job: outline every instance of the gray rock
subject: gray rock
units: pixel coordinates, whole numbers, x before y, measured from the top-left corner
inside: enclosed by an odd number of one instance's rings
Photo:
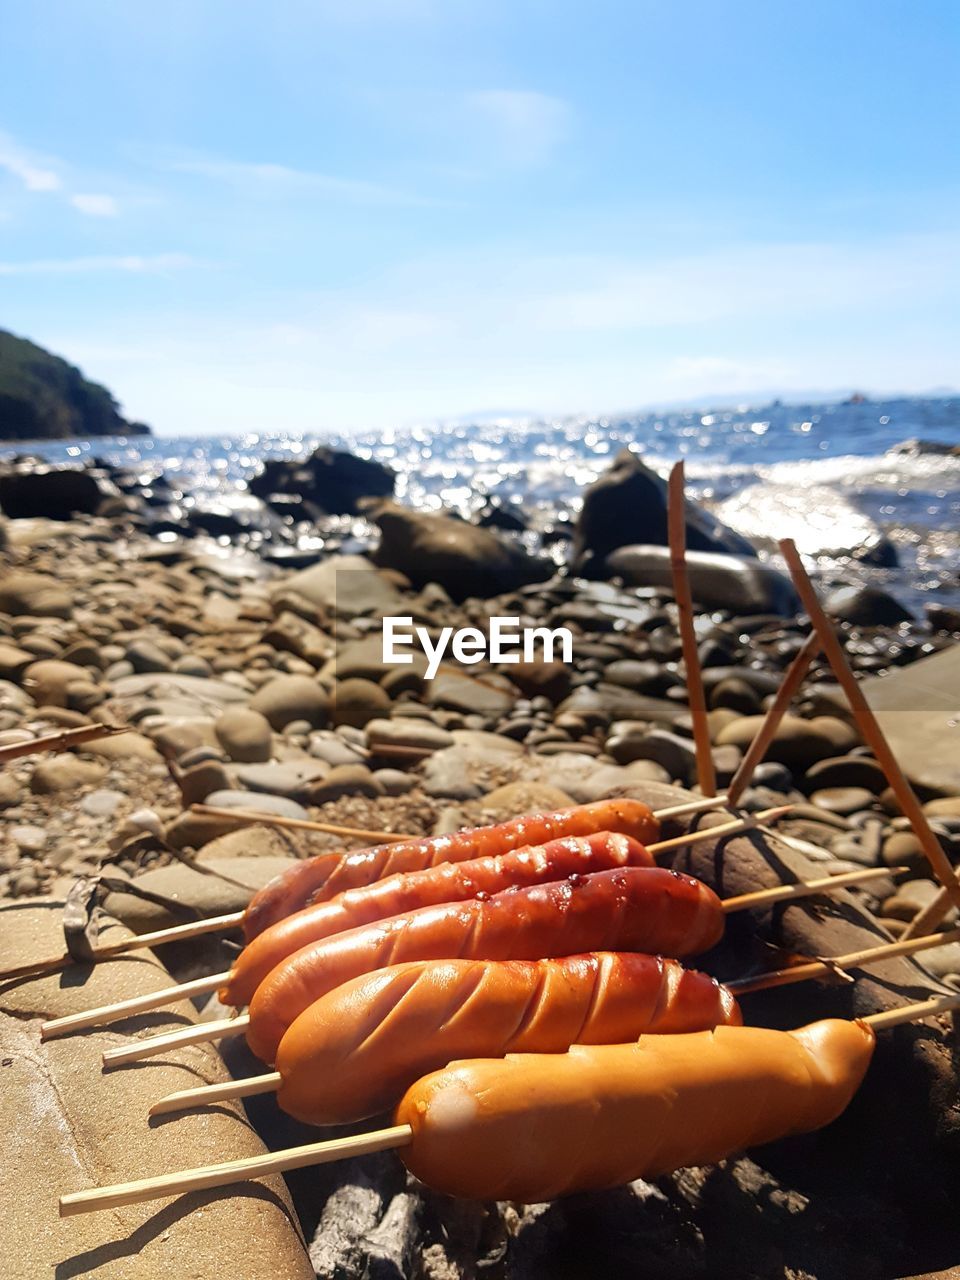
[[[433,752],[452,746],[454,739],[451,732],[427,720],[405,716],[397,719],[370,721],[365,728],[365,739],[367,747],[374,752],[380,747],[404,747]]]
[[[785,617],[792,617],[799,610],[799,602],[786,575],[748,556],[691,550],[687,554],[687,566],[692,596],[695,602],[708,609],[723,609],[742,615],[774,614]],[[663,546],[632,543],[612,552],[602,563],[605,576],[621,577],[628,586],[672,588],[669,550]]]
[[[238,783],[249,790],[295,799],[306,796],[312,783],[326,776],[330,770],[325,762],[306,757],[299,760],[237,766],[234,772]]]
[[[250,701],[250,709],[262,714],[274,729],[279,731],[292,721],[304,719],[313,727],[322,728],[327,722],[329,711],[329,699],[325,690],[312,678],[302,675],[280,675],[262,686]]]
[[[130,644],[126,652],[126,657],[132,666],[135,673],[141,674],[146,673],[166,672],[171,670],[173,664],[171,658],[155,642],[145,639],[141,639]]]
[[[208,805],[223,808],[235,808],[277,815],[300,820],[309,820],[309,811],[289,797],[259,791],[234,789],[214,792],[205,798]]]
[[[65,793],[87,786],[93,786],[104,780],[107,771],[104,766],[94,762],[83,760],[67,755],[42,760],[35,768],[31,778],[30,787],[34,794],[45,795]]]
[[[148,871],[136,878],[141,887],[162,896],[193,907],[203,916],[214,916],[242,910],[256,891],[290,866],[296,859],[280,857],[225,857],[216,859],[215,874],[205,874],[179,863]],[[123,893],[110,893],[104,908],[137,934],[184,921],[160,905]]]
[[[445,516],[428,515],[388,502],[374,512],[373,517],[383,536],[374,557],[378,565],[400,571],[416,588],[435,582],[445,589],[452,599],[459,602],[469,596],[485,598],[515,590],[527,584],[544,581],[553,570],[547,562],[534,559],[519,545],[505,541],[492,532]]]
[[[370,680],[356,677],[339,681],[335,686],[331,704],[331,717],[334,724],[363,728],[370,720],[389,716],[391,707],[390,697],[379,685]]]
[[[864,680],[861,687],[878,720],[898,761],[912,784],[924,792],[947,796],[960,794],[960,644],[948,648],[881,677]]]
[[[335,801],[345,796],[358,795],[372,798],[384,794],[383,785],[367,767],[361,764],[347,764],[334,767],[326,776],[312,783],[307,792],[310,804],[321,805]]]
[[[332,611],[343,617],[349,618],[364,614],[403,614],[403,598],[395,586],[384,577],[369,560],[361,556],[330,556],[318,564],[286,578],[274,591],[274,601],[290,595],[301,598],[316,608]]]
[[[847,586],[833,591],[824,599],[823,606],[829,616],[854,625],[868,627],[895,626],[902,622],[913,620],[913,615],[885,590],[871,586]]]
[[[441,670],[435,678],[427,683],[427,701],[430,706],[436,706],[494,719],[506,714],[516,702],[516,694],[484,679],[450,670]]]
[[[127,798],[122,792],[106,789],[99,789],[85,795],[80,803],[80,809],[86,814],[92,817],[105,819],[113,817],[117,810],[125,803]]]
[[[390,496],[394,491],[395,473],[381,463],[326,446],[320,446],[306,459],[269,458],[265,462],[262,471],[250,479],[248,487],[255,496],[266,499],[276,495],[294,495],[323,512],[336,515],[357,513],[360,501],[365,498]]]
[[[15,571],[4,573],[0,579],[0,612],[15,616],[69,618],[73,610],[73,599],[71,593],[64,589],[55,578],[45,575]]]
[[[34,469],[14,468],[0,472],[0,509],[13,520],[38,517],[64,520],[78,514],[94,515],[107,493],[94,474],[84,469],[65,467],[38,467]]]
[[[855,787],[864,788],[876,795],[881,794],[888,785],[883,769],[875,759],[862,756],[829,757],[812,765],[807,771],[805,777],[805,787],[810,790],[839,787]]]
[[[238,763],[261,763],[271,760],[273,737],[270,721],[263,714],[250,708],[232,708],[222,713],[215,723],[214,730],[218,740],[231,760]]]
[[[373,776],[382,789],[383,794],[391,796],[398,796],[406,794],[413,790],[417,784],[417,778],[396,769],[384,768],[373,771]]]

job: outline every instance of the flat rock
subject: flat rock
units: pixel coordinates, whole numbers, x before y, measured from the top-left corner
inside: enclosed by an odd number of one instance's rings
[[[0,993],[0,1055],[4,1064],[4,1087],[0,1094],[0,1116],[6,1157],[0,1166],[0,1192],[6,1209],[0,1219],[0,1273],[11,1280],[81,1280],[154,1280],[163,1275],[205,1280],[234,1275],[249,1280],[313,1280],[314,1274],[297,1233],[290,1199],[280,1176],[250,1184],[250,1194],[202,1192],[60,1220],[57,1211],[57,1194],[227,1160],[264,1155],[265,1149],[238,1106],[192,1112],[173,1125],[147,1125],[147,1106],[170,1091],[229,1079],[215,1049],[205,1045],[164,1055],[145,1070],[101,1072],[101,1054],[137,1030],[171,1030],[197,1020],[188,1001],[97,1031],[40,1042],[39,1025],[44,1018],[77,1013],[93,1006],[154,992],[170,984],[170,974],[147,952],[89,969],[71,969],[71,982],[60,975],[7,985]],[[11,966],[62,948],[61,900],[0,907],[0,966]],[[120,940],[127,932],[114,924],[105,935]]]
[[[437,751],[451,746],[454,740],[451,732],[429,721],[413,717],[399,717],[391,720],[381,719],[370,721],[365,728],[366,746],[374,752],[380,746],[392,746],[414,748],[425,751]]]
[[[250,701],[250,708],[264,716],[275,730],[280,731],[288,724],[302,719],[313,727],[322,728],[327,722],[329,711],[329,699],[325,690],[310,676],[293,674],[278,676],[261,687]]]
[[[235,684],[212,678],[203,678],[170,672],[136,674],[123,677],[113,683],[112,694],[117,699],[149,698],[152,702],[166,699],[177,700],[208,707],[214,711],[222,706],[246,702],[250,695]]]
[[[450,670],[441,670],[433,680],[427,683],[427,701],[429,705],[483,716],[489,719],[496,719],[508,712],[517,700],[516,694],[497,685],[486,682],[481,678]]]
[[[686,557],[691,591],[694,601],[708,609],[725,609],[740,615],[776,614],[785,617],[794,616],[800,604],[788,579],[782,573],[748,556],[689,550]],[[669,549],[663,546],[631,545],[622,546],[605,557],[603,569],[605,575],[622,578],[627,585],[642,587],[672,587]]]
[[[248,790],[294,799],[307,793],[312,783],[321,779],[329,773],[330,767],[323,761],[311,758],[305,758],[301,760],[237,766],[234,771],[237,781]]]
[[[216,859],[216,874],[205,874],[179,863],[146,872],[137,878],[138,886],[194,908],[203,916],[214,916],[242,910],[256,891],[292,864],[293,857],[220,857]],[[106,911],[138,934],[184,921],[182,916],[176,916],[163,906],[122,893],[110,893],[105,902]]]
[[[310,818],[308,811],[295,801],[285,796],[250,790],[233,789],[214,792],[207,796],[205,803],[214,807],[243,809],[303,820]],[[206,856],[209,845],[204,850]]]
[[[790,715],[785,715],[767,752],[766,759],[804,769],[818,761],[834,755],[838,738],[851,733],[840,720],[829,724],[822,723],[830,718],[822,717],[806,720]],[[745,750],[749,746],[763,722],[764,716],[744,716],[720,730],[716,740],[718,745],[735,745]]]
[[[328,610],[347,618],[365,614],[390,615],[403,614],[403,597],[396,587],[383,576],[368,558],[356,555],[336,555],[286,578],[274,589],[273,598],[277,601],[288,595],[300,597],[316,608]]]
[[[861,689],[875,713],[897,759],[912,784],[928,794],[949,796],[960,794],[960,645],[955,645],[884,676],[863,680]]]
[[[38,795],[58,794],[101,783],[106,776],[107,770],[103,765],[90,761],[85,761],[69,755],[63,755],[44,759],[35,768],[30,781],[31,790]]]

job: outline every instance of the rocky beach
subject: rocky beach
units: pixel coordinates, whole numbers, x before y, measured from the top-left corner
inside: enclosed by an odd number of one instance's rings
[[[394,472],[379,462],[322,447],[305,460],[269,462],[250,484],[250,508],[182,503],[165,476],[94,460],[65,470],[22,456],[0,473],[3,551],[0,578],[0,749],[101,722],[124,730],[66,751],[13,757],[0,774],[0,895],[4,902],[3,964],[14,964],[38,945],[56,951],[60,906],[82,876],[108,917],[134,933],[238,908],[294,858],[365,843],[249,819],[242,811],[390,833],[433,834],[612,796],[656,797],[697,783],[692,724],[672,596],[663,481],[633,453],[621,454],[585,492],[578,511],[529,538],[526,512],[493,500],[472,518],[397,503]],[[957,1166],[956,1084],[939,1034],[928,1029],[890,1051],[890,1070],[843,1132],[869,1111],[882,1128],[861,1143],[781,1144],[766,1153],[611,1193],[538,1207],[456,1205],[418,1189],[389,1155],[290,1176],[293,1213],[279,1183],[263,1200],[237,1200],[231,1231],[259,1231],[277,1255],[276,1276],[581,1276],[635,1271],[675,1279],[724,1273],[718,1262],[740,1256],[743,1275],[879,1277],[936,1268],[948,1256],[953,1234],[940,1217]],[[864,938],[895,938],[938,891],[918,843],[824,660],[818,657],[738,808],[749,813],[786,802],[794,807],[778,829],[792,844],[757,835],[728,842],[725,892],[771,881],[770,857],[783,875],[836,874],[862,867],[910,868],[842,895],[838,905],[770,912],[719,950],[708,970],[728,980],[780,953],[840,954]],[[890,561],[882,536],[817,580],[823,603],[949,858],[960,860],[960,610],[934,603],[920,616],[864,573]],[[722,787],[732,778],[808,629],[789,579],[708,509],[690,504],[686,528],[716,777]],[[420,654],[402,666],[383,661],[382,618],[406,616],[435,638],[443,627],[486,629],[492,615],[573,634],[573,659],[443,665],[430,681]],[[873,1007],[897,993],[960,989],[960,943],[952,942],[862,981],[756,1000],[751,1016],[792,1027],[801,1011]],[[181,1165],[204,1162],[218,1143],[281,1146],[298,1128],[265,1099],[232,1109],[183,1141]],[[17,1036],[41,1013],[71,1011],[70,990],[47,978],[41,998],[20,983],[0,990],[0,1023]],[[184,1071],[224,1072],[216,1052],[207,1048],[173,1054],[164,1083],[135,1071],[117,1103],[133,1115]],[[57,1275],[157,1276],[155,1251],[117,1262],[87,1221],[84,1264],[65,1263]],[[73,1110],[95,1040],[117,1042],[119,1030],[53,1046],[55,1089]],[[163,985],[154,963],[103,965],[77,1007],[130,994],[136,982]],[[178,981],[223,968],[230,944],[207,940],[167,948],[160,957]],[[33,1151],[23,1153],[23,1192],[54,1157],[42,1124]],[[172,1019],[222,1017],[215,998]],[[703,853],[682,864],[709,880],[718,870]],[[897,1169],[875,1163],[898,1140]],[[231,1070],[243,1067],[243,1050],[224,1049]],[[220,1247],[179,1238],[178,1249]]]

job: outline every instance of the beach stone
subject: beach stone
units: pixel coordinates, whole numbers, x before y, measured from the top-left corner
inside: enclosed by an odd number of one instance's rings
[[[122,792],[108,789],[99,789],[86,794],[79,803],[81,811],[91,817],[106,819],[113,817],[117,810],[125,803],[127,798]]]
[[[13,644],[0,641],[0,679],[18,681],[23,672],[36,660],[34,654]]]
[[[561,810],[570,807],[575,803],[566,791],[547,783],[519,780],[496,788],[483,796],[480,806],[484,814],[494,814],[494,821],[502,822],[518,816]]]
[[[362,763],[363,757],[362,744],[354,745],[345,741],[340,735],[330,731],[321,730],[310,734],[308,751],[311,756],[333,766],[347,764]]]
[[[380,785],[384,794],[390,796],[398,796],[407,794],[417,787],[417,779],[397,769],[385,768],[375,770],[372,775]]]
[[[271,760],[273,736],[270,721],[256,709],[236,707],[225,710],[214,723],[214,731],[218,741],[230,759],[238,763],[261,763]]]
[[[805,773],[805,785],[812,790],[820,788],[847,787],[864,788],[875,796],[880,794],[886,789],[887,783],[882,767],[872,758],[861,756],[830,757],[815,763]]]
[[[394,490],[395,472],[381,463],[327,446],[320,446],[306,459],[269,458],[265,460],[262,470],[248,480],[248,488],[253,495],[265,500],[276,495],[296,495],[324,512],[335,515],[356,514],[363,498],[391,496]]]
[[[136,878],[138,886],[162,896],[195,908],[203,916],[221,915],[243,909],[257,890],[288,868],[295,860],[290,857],[219,857],[216,861],[216,874],[205,874],[180,863],[173,864],[145,872]],[[183,922],[183,916],[175,917],[165,906],[123,893],[110,893],[105,900],[104,909],[137,934]]]
[[[288,797],[268,793],[249,790],[231,789],[213,792],[207,796],[205,804],[221,808],[231,808],[250,810],[303,820],[309,819],[309,813],[304,807]]]
[[[411,650],[409,654],[414,660],[409,664],[397,665],[383,661],[383,640],[380,631],[359,639],[349,641],[339,648],[335,658],[321,671],[321,676],[327,675],[338,680],[344,680],[355,677],[379,682],[391,677],[403,674],[418,673],[421,679],[427,668],[427,661],[424,654]]]
[[[425,751],[438,751],[452,746],[455,741],[451,732],[434,723],[417,718],[404,716],[393,720],[379,719],[371,721],[365,726],[365,744],[374,753],[378,746],[393,746],[415,748]]]
[[[24,824],[11,827],[8,832],[9,837],[16,846],[21,854],[33,855],[41,852],[47,844],[48,836],[45,829],[34,825]]]
[[[931,818],[960,818],[960,796],[951,796],[935,799],[927,802],[923,807],[924,813]]]
[[[206,843],[198,855],[197,862],[205,865],[217,863],[221,859],[242,859],[246,861],[257,858],[288,859],[294,854],[306,855],[308,849],[309,833],[263,824],[245,824]],[[303,819],[309,816],[305,810],[288,800],[278,797],[230,791],[229,796],[246,795],[247,807],[275,814]]]
[[[744,715],[754,715],[760,711],[760,699],[756,690],[746,681],[738,677],[728,677],[714,686],[710,693],[709,704],[712,709],[727,708]]]
[[[350,678],[336,683],[331,702],[331,717],[334,724],[362,728],[372,719],[389,717],[391,704],[390,696],[377,684],[370,680],[361,678]]]
[[[861,689],[874,712],[897,759],[911,784],[928,796],[960,796],[960,645],[956,644],[884,676],[863,680]]]
[[[280,675],[262,686],[250,701],[250,709],[263,715],[274,729],[279,731],[292,721],[304,719],[314,727],[321,728],[327,723],[329,712],[329,698],[326,692],[313,678],[303,675]]]
[[[233,772],[240,785],[250,790],[295,799],[305,796],[313,782],[326,776],[330,770],[326,762],[303,756],[297,759],[260,764],[238,765]]]
[[[882,862],[889,866],[907,865],[915,870],[923,868],[927,862],[919,839],[910,831],[896,831],[885,837],[882,848]]]
[[[661,663],[651,659],[618,659],[608,664],[604,669],[603,676],[606,683],[624,687],[637,694],[652,696],[659,696],[678,683],[678,678]]]
[[[26,616],[38,618],[69,618],[73,610],[73,597],[54,577],[26,572],[14,571],[0,575],[0,612],[15,616]]]
[[[775,614],[782,617],[794,616],[799,607],[799,602],[788,579],[778,571],[753,558],[750,552],[737,555],[690,550],[686,558],[691,591],[694,601],[707,609],[726,609],[741,615]],[[669,550],[664,546],[631,543],[613,551],[603,561],[603,576],[621,578],[627,586],[671,588],[672,576]]]
[[[94,515],[107,494],[93,473],[83,469],[67,467],[37,467],[36,469],[14,468],[0,472],[0,508],[11,519],[42,518],[65,520],[77,514]]]
[[[121,700],[137,700],[148,699],[151,704],[162,708],[166,702],[173,708],[181,709],[181,715],[189,708],[208,709],[247,701],[249,693],[235,684],[219,679],[206,679],[169,672],[132,674],[114,682],[112,691],[114,698]]]
[[[83,744],[78,750],[83,756],[91,756],[108,763],[112,761],[138,761],[152,765],[161,763],[162,757],[151,739],[142,733],[130,732],[115,735]]]
[[[427,701],[429,705],[495,719],[508,713],[516,701],[516,694],[476,677],[453,670],[440,670],[435,679],[427,683]]]
[[[617,548],[633,544],[646,544],[662,548],[667,547],[667,482],[630,449],[623,449],[616,456],[606,471],[584,490],[581,510],[576,523],[573,551],[574,562],[580,569],[592,557],[599,561]],[[686,544],[691,552],[725,552],[748,556],[755,554],[749,543],[691,502],[686,502]]]
[[[371,514],[381,533],[381,540],[373,558],[378,566],[400,571],[417,589],[437,582],[457,603],[469,596],[486,598],[515,590],[529,584],[546,580],[552,574],[552,566],[547,561],[534,559],[520,545],[505,541],[492,531],[441,515],[429,515],[386,502]]]
[[[823,602],[823,608],[828,615],[838,620],[858,626],[874,627],[885,626],[897,626],[902,622],[913,621],[913,615],[892,596],[881,588],[865,585],[859,585],[839,588],[828,595]]]
[[[84,667],[54,659],[47,659],[31,663],[23,673],[23,685],[38,705],[45,705],[64,707],[68,705],[69,689],[75,684],[90,684],[90,675]]]
[[[34,769],[30,784],[31,791],[37,795],[49,795],[65,793],[82,787],[93,786],[103,781],[108,771],[104,766],[94,762],[79,759],[69,755],[60,755],[41,761]]]
[[[203,803],[212,792],[230,789],[231,780],[222,763],[214,760],[209,760],[188,768],[179,776],[178,783],[181,791],[183,804],[187,806],[198,803]]]
[[[851,786],[838,786],[816,790],[810,797],[812,804],[818,808],[844,816],[848,816],[861,810],[870,808],[876,799],[875,793],[862,788]]]
[[[135,673],[141,674],[148,673],[165,672],[171,670],[173,664],[171,658],[153,641],[142,639],[130,644],[126,652],[126,658],[130,663]]]
[[[311,783],[305,793],[310,804],[321,805],[335,801],[345,796],[358,795],[373,798],[384,794],[383,786],[365,765],[359,764],[346,764],[334,767],[327,775]]]
[[[533,661],[504,665],[500,670],[527,697],[545,696],[552,704],[560,702],[569,694],[571,686],[571,672],[569,667],[561,661]]]
[[[910,921],[939,895],[939,887],[934,881],[927,879],[911,879],[900,885],[895,894],[883,903],[883,914],[896,919]]]
[[[849,729],[838,720],[834,725],[824,725],[827,716],[808,721],[788,714],[783,719],[767,752],[768,759],[784,764],[805,769],[820,759],[827,758],[835,754],[837,737],[845,735],[849,738]],[[763,716],[756,715],[743,717],[720,731],[716,740],[718,745],[735,745],[746,751],[763,722]]]
[[[6,810],[19,804],[23,798],[21,784],[10,772],[0,774],[0,811]]]
[[[272,597],[274,604],[288,596],[298,597],[318,609],[330,611],[347,618],[369,613],[380,615],[403,615],[403,596],[368,558],[357,555],[333,555],[317,564],[285,578],[274,590]]]

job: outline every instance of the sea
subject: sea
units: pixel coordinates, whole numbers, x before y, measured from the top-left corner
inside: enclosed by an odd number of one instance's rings
[[[664,473],[675,460],[684,459],[689,494],[754,541],[773,560],[773,538],[791,535],[821,573],[883,585],[919,614],[928,600],[960,607],[960,395],[876,400],[860,397],[837,403],[741,405],[716,409],[542,419],[505,415],[374,430],[295,432],[273,427],[240,435],[167,436],[19,443],[3,449],[0,457],[27,452],[64,463],[100,458],[150,476],[162,471],[187,502],[242,508],[253,503],[245,484],[266,457],[305,457],[320,444],[330,444],[385,463],[397,471],[397,499],[424,511],[454,510],[467,517],[493,501],[523,508],[532,523],[531,544],[541,531],[575,516],[583,490],[627,446]],[[879,528],[895,545],[901,565],[896,570],[852,566],[844,553]],[[551,544],[550,553],[562,558],[560,544]]]

